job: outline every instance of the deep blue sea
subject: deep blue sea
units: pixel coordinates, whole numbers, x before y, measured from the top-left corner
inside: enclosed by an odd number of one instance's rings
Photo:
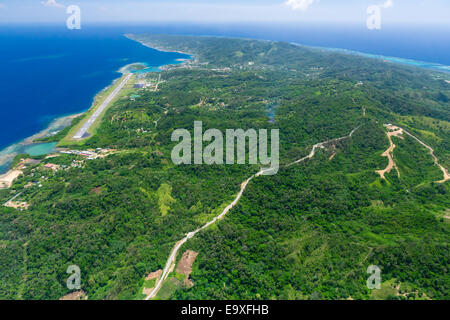
[[[143,62],[152,67],[173,63],[179,58],[188,58],[188,56],[176,53],[161,52],[144,46],[123,36],[120,32],[94,28],[75,32],[56,27],[9,27],[0,29],[0,68],[1,72],[0,99],[0,150],[42,130],[54,119],[59,116],[77,113],[87,110],[91,105],[94,95],[121,76],[117,71],[125,65],[136,62]],[[6,152],[2,152],[0,156],[7,156],[7,152],[25,152],[24,146],[15,146]],[[0,162],[0,170],[4,172],[10,159]]]
[[[369,31],[364,26],[344,25],[230,25],[160,24],[156,25],[111,26],[99,25],[84,26],[81,30],[68,30],[62,25],[44,26],[0,25],[0,68],[1,72],[0,99],[0,151],[10,145],[18,142],[42,130],[56,117],[85,111],[89,108],[95,95],[120,75],[117,71],[125,65],[136,62],[144,62],[151,66],[155,67],[175,62],[179,58],[188,58],[183,54],[162,52],[148,48],[123,36],[126,33],[154,33],[229,36],[294,42],[306,45],[347,49],[378,55],[404,58],[450,65],[450,30],[438,26],[430,27],[388,26],[379,31]]]
[[[157,51],[130,40],[119,33],[90,30],[79,32],[71,32],[64,29],[40,28],[34,29],[19,28],[6,30],[0,30],[0,67],[2,79],[0,89],[0,149],[37,132],[42,129],[56,116],[80,112],[89,109],[94,95],[121,75],[117,72],[122,66],[135,62],[145,62],[152,66],[159,66],[173,62],[179,58],[187,58],[184,55]]]

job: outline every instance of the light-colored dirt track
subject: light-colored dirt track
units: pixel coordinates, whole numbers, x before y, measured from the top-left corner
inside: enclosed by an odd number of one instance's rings
[[[395,163],[393,155],[393,152],[396,147],[392,140],[392,136],[400,137],[403,133],[403,129],[393,126],[387,126],[391,131],[387,132],[387,134],[390,144],[389,148],[382,154],[383,157],[387,157],[389,161],[388,165],[385,169],[376,171],[379,174],[382,179],[386,179],[385,176],[386,174],[391,172],[394,167],[397,172],[399,179],[400,177],[400,173]]]
[[[411,137],[418,142],[428,150],[434,161],[434,163],[443,173],[443,180],[437,181],[437,183],[444,183],[450,179],[450,175],[448,170],[439,163],[439,159],[437,157],[434,153],[434,149],[429,146],[422,141],[418,138],[407,131],[400,127],[388,124],[390,125],[385,125],[388,129],[387,135],[390,142],[390,147],[381,155],[389,158],[389,163],[386,169],[377,171],[375,172],[379,173],[382,179],[385,179],[385,174],[390,172],[394,168],[396,169],[399,177],[400,177],[400,173],[395,163],[393,156],[393,152],[396,146],[392,141],[392,136],[395,136],[401,138],[404,133]]]
[[[449,171],[439,163],[439,160],[434,153],[434,149],[429,146],[416,137],[405,130],[403,130],[405,133],[417,141],[426,148],[430,151],[430,154],[433,158],[435,165],[439,167],[443,173],[444,175],[444,179],[436,182],[439,183],[444,183],[450,179]]]
[[[268,173],[274,169],[268,167],[267,169],[263,169],[243,182],[242,182],[240,191],[234,200],[217,216],[203,226],[187,234],[184,238],[177,242],[171,251],[162,274],[153,290],[146,296],[145,300],[149,300],[155,297],[161,288],[163,283],[174,268],[177,254],[182,245],[192,238],[199,232],[207,228],[219,220],[223,219],[226,214],[237,204],[251,180]],[[351,137],[360,126],[351,131],[349,135],[340,138],[332,139],[314,145],[312,150],[309,155],[287,165],[286,168],[302,162],[308,159],[312,159],[314,156],[317,148],[325,148],[325,145],[331,142],[337,142]]]

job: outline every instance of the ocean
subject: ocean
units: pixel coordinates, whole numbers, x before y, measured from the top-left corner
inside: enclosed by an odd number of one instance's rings
[[[391,61],[426,67],[441,66],[450,66],[450,30],[436,26],[429,27],[411,26],[387,26],[378,31],[370,31],[362,25],[335,25],[313,24],[305,25],[217,24],[213,25],[199,24],[160,24],[150,25],[93,25],[85,26],[80,30],[68,30],[62,25],[40,25],[36,26],[16,25],[0,25],[0,70],[2,70],[2,83],[0,87],[0,173],[6,171],[11,160],[8,156],[18,152],[45,153],[52,149],[54,145],[31,146],[23,140],[43,130],[56,118],[85,111],[89,108],[95,95],[119,76],[118,70],[129,63],[142,62],[153,68],[175,62],[179,58],[189,57],[178,53],[162,52],[146,47],[123,36],[126,33],[145,33],[207,35],[261,39],[293,42],[304,45],[342,49],[361,52],[373,57],[386,55]],[[64,124],[58,123],[53,129],[59,129]],[[428,62],[422,64],[415,61]]]
[[[46,128],[55,118],[85,111],[89,108],[96,94],[122,75],[117,71],[125,65],[137,62],[145,63],[149,67],[155,68],[166,64],[177,63],[176,59],[189,58],[189,56],[177,53],[162,52],[144,46],[123,36],[122,33],[105,29],[89,29],[76,32],[56,27],[20,27],[0,28],[0,67],[2,79],[0,89],[0,173],[6,171],[12,159],[11,155],[19,153],[30,153],[39,154],[38,150],[44,153],[52,149],[48,143],[37,148],[22,140]],[[56,125],[55,130],[62,129]]]

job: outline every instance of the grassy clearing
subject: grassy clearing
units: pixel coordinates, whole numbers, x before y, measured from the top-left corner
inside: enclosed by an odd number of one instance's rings
[[[372,290],[370,297],[373,300],[383,300],[402,299],[425,300],[429,299],[425,293],[419,291],[415,286],[410,283],[406,282],[400,282],[396,279],[391,279],[381,283],[381,288],[377,290]]]
[[[174,294],[177,289],[181,288],[182,284],[178,279],[174,277],[171,277],[165,281],[162,286],[155,298],[155,300],[167,300]]]
[[[150,289],[155,287],[156,285],[156,280],[158,279],[151,279],[149,280],[144,280],[138,292],[134,298],[136,300],[142,300],[146,298],[146,296],[143,292],[144,289]]]
[[[156,285],[156,280],[158,279],[151,279],[149,280],[145,280],[144,283],[144,287],[147,288],[154,288]]]
[[[372,300],[381,300],[392,299],[396,297],[397,292],[395,288],[395,279],[391,279],[382,283],[380,289],[375,289],[371,292],[371,296],[370,296]]]
[[[163,216],[167,215],[170,209],[170,205],[175,202],[175,200],[171,195],[172,190],[172,186],[171,186],[167,184],[162,184],[157,191],[158,201],[160,211],[162,215]]]
[[[215,218],[216,216],[220,215],[229,204],[233,201],[236,196],[237,195],[234,195],[230,197],[219,206],[218,207],[213,209],[210,213],[204,213],[196,214],[194,219],[198,224],[203,225]],[[195,207],[197,206],[193,206],[190,210],[195,213],[195,212],[198,208]],[[196,204],[200,207],[202,205],[200,204]]]

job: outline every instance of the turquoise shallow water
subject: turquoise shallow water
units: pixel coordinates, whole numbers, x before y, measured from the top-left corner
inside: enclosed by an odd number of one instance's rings
[[[45,155],[51,153],[55,150],[57,143],[39,143],[41,144],[36,144],[27,146],[23,148],[23,152],[28,154],[31,156],[38,156]]]
[[[395,63],[405,65],[417,67],[427,69],[431,69],[439,71],[448,72],[450,73],[450,66],[444,65],[437,63],[427,62],[397,57],[393,57],[381,55],[377,55],[344,49],[336,48],[328,48],[318,47],[321,49],[329,51],[338,52],[362,56],[374,59],[378,59]]]

